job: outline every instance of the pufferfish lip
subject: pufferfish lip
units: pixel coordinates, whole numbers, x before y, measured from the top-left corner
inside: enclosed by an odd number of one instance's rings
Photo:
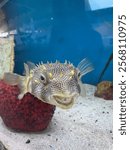
[[[56,101],[58,104],[68,106],[73,104],[74,100],[74,98],[72,97],[65,97],[57,96],[53,96]]]

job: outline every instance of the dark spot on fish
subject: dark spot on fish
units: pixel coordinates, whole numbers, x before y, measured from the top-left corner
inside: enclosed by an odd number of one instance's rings
[[[56,138],[56,141],[58,141],[58,138]]]
[[[31,141],[28,139],[26,142],[26,144],[29,144]]]
[[[102,113],[104,114],[106,112],[103,111]]]
[[[106,113],[109,114],[109,112]]]
[[[75,122],[75,120],[72,121]]]

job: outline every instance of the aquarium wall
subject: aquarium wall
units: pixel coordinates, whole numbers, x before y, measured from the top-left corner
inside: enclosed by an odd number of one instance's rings
[[[112,30],[113,26],[113,19],[112,17],[113,13],[112,2],[108,4],[100,6],[91,0],[32,0],[7,0],[1,0],[1,5],[0,6],[6,17],[7,28],[3,31],[8,33],[6,36],[14,35],[15,47],[15,67],[14,71],[21,74],[23,73],[23,63],[29,61],[36,63],[43,61],[45,63],[48,61],[56,62],[54,61],[57,60],[63,62],[67,60],[71,62],[76,66],[82,59],[87,58],[92,63],[94,67],[94,71],[84,76],[83,81],[90,84],[96,84],[103,80],[107,80],[112,81],[113,79],[112,65],[113,37],[112,39],[113,34]]]

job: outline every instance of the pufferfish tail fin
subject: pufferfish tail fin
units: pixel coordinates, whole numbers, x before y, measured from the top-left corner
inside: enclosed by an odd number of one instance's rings
[[[78,64],[77,69],[79,70],[80,74],[80,78],[84,75],[92,71],[93,69],[94,71],[94,69],[93,65],[89,62],[87,58],[84,59]]]

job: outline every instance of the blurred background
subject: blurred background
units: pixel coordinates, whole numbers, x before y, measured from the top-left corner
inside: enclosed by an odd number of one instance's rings
[[[100,0],[0,0],[0,8],[5,16],[4,20],[0,22],[0,33],[8,33],[7,36],[10,36],[10,34],[14,34],[15,38],[15,68],[14,72],[22,74],[23,70],[23,63],[29,61],[36,63],[42,61],[46,64],[46,61],[50,61],[55,62],[56,59],[62,62],[66,59],[71,62],[76,66],[82,59],[87,58],[93,65],[95,69],[90,73],[83,77],[83,82],[95,85],[100,81],[104,80],[113,81],[113,63],[112,59],[113,47],[113,5],[112,0],[106,0],[108,1]]]

